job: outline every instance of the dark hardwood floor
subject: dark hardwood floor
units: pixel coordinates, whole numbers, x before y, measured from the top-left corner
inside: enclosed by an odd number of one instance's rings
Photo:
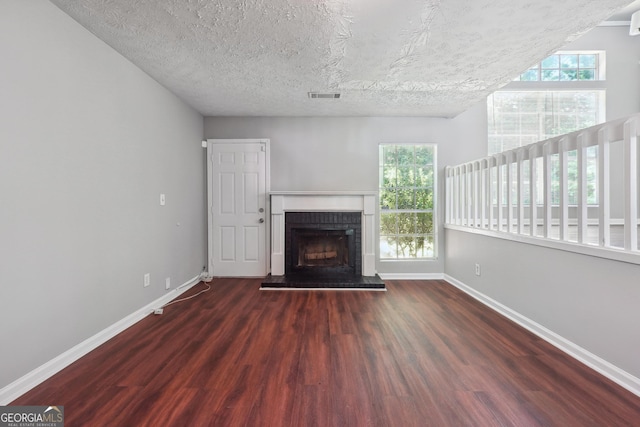
[[[352,291],[259,291],[261,280],[235,279],[215,279],[211,291],[189,301],[168,306],[162,316],[149,316],[12,403],[16,405],[65,405],[66,426],[532,426],[640,426],[640,399],[444,282],[440,281],[387,281],[388,292]],[[205,284],[198,284],[188,294],[201,290]]]

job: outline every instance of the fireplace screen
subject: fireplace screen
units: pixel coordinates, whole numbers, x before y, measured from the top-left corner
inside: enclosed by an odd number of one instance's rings
[[[336,273],[341,272],[353,272],[353,265],[352,257],[354,257],[354,233],[353,229],[341,230],[312,229],[302,228],[292,230],[292,258],[292,266],[293,270],[300,271],[310,270],[332,272]]]
[[[328,266],[330,267],[348,265],[349,259],[347,238],[342,231],[340,235],[330,234],[330,232],[317,232],[310,235],[304,235],[309,233],[304,233],[299,237],[298,244],[298,252],[297,267]]]

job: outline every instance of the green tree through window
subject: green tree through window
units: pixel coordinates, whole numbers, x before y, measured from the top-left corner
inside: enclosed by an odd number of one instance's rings
[[[431,144],[381,144],[379,153],[380,165],[379,177],[380,197],[380,259],[435,258],[434,202],[435,194],[436,146]]]

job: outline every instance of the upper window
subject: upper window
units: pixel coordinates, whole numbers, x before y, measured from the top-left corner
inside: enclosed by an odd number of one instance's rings
[[[605,75],[604,52],[585,51],[581,52],[559,52],[546,58],[523,73],[505,88],[490,95],[487,100],[488,124],[488,154],[492,154],[508,150],[595,125],[606,121],[605,106],[605,87],[603,82]]]
[[[554,136],[568,133],[605,122],[605,90],[574,90],[510,91],[497,91],[487,98],[489,154],[501,152],[547,139]]]
[[[379,151],[380,231],[380,259],[403,259],[436,258],[436,237],[434,213],[436,170],[436,146],[432,144],[381,144]]]
[[[600,63],[603,56],[600,52],[559,52],[546,58],[523,73],[514,80],[519,81],[576,81],[580,80],[585,81],[604,80],[604,67],[600,67]]]

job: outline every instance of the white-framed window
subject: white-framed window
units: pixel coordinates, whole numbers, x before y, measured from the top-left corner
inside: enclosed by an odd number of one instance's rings
[[[606,94],[604,89],[565,90],[520,90],[516,91],[508,90],[498,91],[489,96],[487,100],[488,116],[488,126],[489,154],[498,153],[530,144],[547,139],[553,136],[564,134],[605,122],[605,100]]]
[[[494,154],[602,123],[606,121],[605,60],[605,53],[601,51],[572,51],[555,53],[527,70],[503,89],[495,92],[487,98],[488,128],[488,154]]]
[[[436,164],[436,145],[424,143],[418,144],[402,144],[384,143],[379,145],[379,184],[380,218],[379,234],[380,242],[380,256],[381,260],[414,259],[434,259],[436,255],[436,224],[435,211],[437,169]]]
[[[574,52],[558,52],[546,58],[539,63],[533,66],[516,78],[515,81],[590,81],[605,80],[604,53],[599,51],[576,51]]]

